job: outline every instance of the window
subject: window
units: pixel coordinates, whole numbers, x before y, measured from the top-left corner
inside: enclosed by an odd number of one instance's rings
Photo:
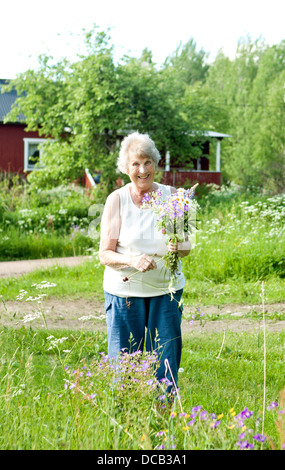
[[[24,169],[25,171],[29,171],[33,170],[36,163],[40,162],[40,144],[46,140],[47,139],[33,138],[24,138]],[[35,168],[38,169],[40,168]]]

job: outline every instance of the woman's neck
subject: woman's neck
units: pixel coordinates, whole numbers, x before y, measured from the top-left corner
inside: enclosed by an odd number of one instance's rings
[[[143,190],[139,188],[135,187],[135,185],[131,183],[130,188],[130,193],[133,201],[135,205],[139,207],[140,206],[142,205],[142,201],[146,193],[149,193],[156,190],[157,188],[157,184],[155,183],[153,183],[151,187],[149,189],[145,189]]]

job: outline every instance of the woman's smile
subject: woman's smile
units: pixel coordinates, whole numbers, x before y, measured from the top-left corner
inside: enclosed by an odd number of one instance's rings
[[[145,180],[146,179],[150,176],[148,175],[144,176],[138,176],[138,178]]]
[[[155,165],[153,161],[148,157],[143,156],[139,156],[133,155],[135,156],[130,157],[128,165],[128,174],[131,180],[135,184],[142,184],[146,183],[152,186],[154,179],[155,169]]]

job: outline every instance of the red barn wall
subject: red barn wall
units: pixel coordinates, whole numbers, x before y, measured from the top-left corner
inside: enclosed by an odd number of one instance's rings
[[[200,184],[207,184],[214,183],[221,187],[222,181],[222,176],[220,172],[202,171],[163,171],[161,182],[163,184],[171,185],[175,187],[179,187],[179,185],[183,186],[186,182],[194,183],[198,182]]]
[[[0,171],[4,171],[14,173],[24,173],[24,138],[38,138],[39,136],[37,132],[32,131],[26,132],[25,129],[25,125],[19,124],[0,124]]]

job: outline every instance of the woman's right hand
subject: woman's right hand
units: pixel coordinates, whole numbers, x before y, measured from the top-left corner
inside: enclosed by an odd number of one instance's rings
[[[149,256],[145,254],[140,255],[136,256],[133,259],[132,266],[136,269],[141,272],[145,272],[157,268],[157,266],[154,260]]]

